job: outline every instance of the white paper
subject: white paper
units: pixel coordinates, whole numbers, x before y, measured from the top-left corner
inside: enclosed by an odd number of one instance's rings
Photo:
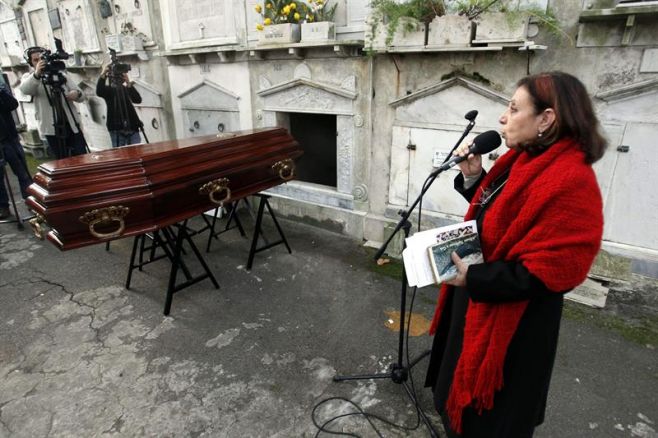
[[[428,253],[428,248],[442,240],[449,240],[450,232],[465,227],[473,227],[474,231],[477,232],[477,223],[473,220],[468,222],[459,223],[418,232],[414,234],[405,240],[407,248],[402,253],[406,273],[409,286],[423,287],[436,283]]]

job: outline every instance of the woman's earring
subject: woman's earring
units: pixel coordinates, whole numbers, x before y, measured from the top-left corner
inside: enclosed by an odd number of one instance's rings
[[[543,136],[543,132],[542,131],[538,131],[538,138],[541,138]]]

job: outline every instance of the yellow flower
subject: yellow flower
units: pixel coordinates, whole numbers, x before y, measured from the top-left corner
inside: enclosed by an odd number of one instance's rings
[[[283,7],[282,11],[284,15],[288,15],[290,12],[290,7],[291,6],[287,5]]]
[[[255,11],[258,13],[261,13],[262,9],[261,5],[259,4],[258,3],[255,7]]]
[[[300,18],[300,14],[296,12],[294,15],[294,18],[297,22]]]
[[[294,10],[296,9],[296,5],[294,2],[289,4],[290,8],[290,9]]]
[[[317,4],[319,5],[323,4],[323,1],[325,0],[316,0]]]
[[[265,24],[266,26],[271,24],[272,22],[270,18],[265,18],[264,22],[264,26]]]
[[[258,24],[257,23],[256,28],[258,31],[262,31],[264,28],[262,24]]]
[[[266,3],[265,7],[268,9],[271,9],[272,8],[272,4],[270,3]]]

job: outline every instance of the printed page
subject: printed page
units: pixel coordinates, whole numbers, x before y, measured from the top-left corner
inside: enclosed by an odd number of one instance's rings
[[[477,233],[476,221],[469,221],[467,222],[459,223],[423,231],[416,233],[405,240],[407,247],[403,252],[403,261],[407,272],[413,271],[413,274],[407,275],[410,286],[415,286],[422,287],[437,283],[433,270],[428,251],[428,248],[437,244],[448,241],[463,235]],[[414,282],[412,285],[412,276]]]

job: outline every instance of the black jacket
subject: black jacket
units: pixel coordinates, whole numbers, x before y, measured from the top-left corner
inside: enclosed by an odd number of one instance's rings
[[[123,131],[127,133],[137,132],[142,125],[132,103],[141,103],[142,99],[138,91],[133,87],[125,87],[122,85],[115,87],[108,84],[108,79],[101,76],[98,80],[96,90],[96,94],[106,100],[107,110],[106,124],[109,131]]]
[[[4,141],[8,139],[14,138],[18,135],[12,113],[18,106],[18,101],[13,96],[8,86],[3,83],[0,83],[0,141]]]

